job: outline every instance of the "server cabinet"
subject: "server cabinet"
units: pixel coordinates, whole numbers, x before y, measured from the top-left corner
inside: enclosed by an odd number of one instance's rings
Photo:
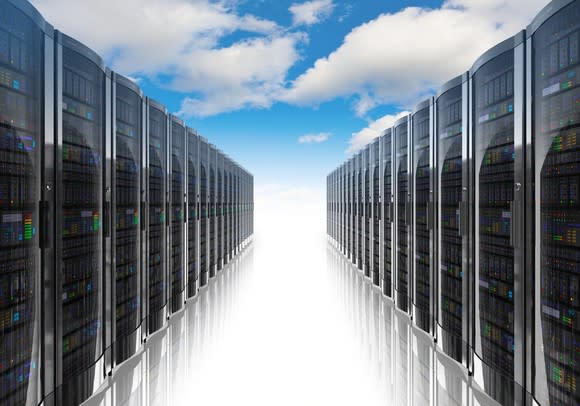
[[[174,116],[171,116],[170,139],[171,148],[170,167],[171,178],[170,191],[169,195],[171,199],[170,224],[171,229],[170,234],[171,257],[169,261],[170,266],[171,288],[171,311],[176,312],[182,308],[184,303],[185,280],[184,279],[185,274],[184,270],[185,262],[185,248],[186,209],[185,192],[186,167],[185,163],[186,159],[186,129],[183,121]]]
[[[410,128],[410,116],[406,116],[398,120],[394,125],[395,151],[396,151],[395,162],[396,173],[395,190],[396,201],[395,206],[396,229],[395,234],[396,241],[395,264],[396,272],[395,299],[397,307],[405,312],[409,312],[410,284],[410,275],[412,252],[411,254],[412,230],[412,215],[410,178],[411,152],[409,148]]]
[[[234,215],[235,227],[234,232],[235,236],[234,239],[235,251],[237,255],[240,251],[240,212],[241,190],[241,168],[236,164],[235,175],[235,208]]]
[[[527,161],[528,187],[526,193],[529,211],[526,227],[526,242],[530,248],[526,270],[535,269],[535,277],[526,279],[535,294],[533,312],[527,315],[534,341],[527,370],[536,371],[527,388],[541,405],[580,404],[580,355],[580,323],[578,315],[580,284],[580,251],[576,236],[580,216],[578,194],[580,176],[577,134],[580,123],[579,53],[580,17],[580,1],[553,1],[536,18],[527,31],[528,85],[526,149],[532,159]]]
[[[356,155],[355,160],[356,192],[357,220],[356,218],[356,263],[355,263],[359,270],[364,270],[364,221],[364,199],[363,195],[364,191],[363,189],[364,183],[363,152],[361,151]]]
[[[474,269],[475,291],[475,315],[474,372],[476,380],[492,398],[503,404],[521,403],[524,369],[524,326],[523,319],[524,281],[522,232],[524,152],[522,148],[524,75],[524,32],[496,46],[482,56],[472,68],[471,87],[471,125],[473,145],[475,219],[474,224],[475,264]]]
[[[344,255],[348,255],[347,242],[348,230],[347,226],[348,222],[348,204],[347,181],[348,177],[347,172],[347,165],[345,162],[341,167],[340,173],[341,181],[340,191],[341,207],[341,251]],[[252,194],[253,192],[253,178],[252,180]],[[253,196],[252,198],[252,205],[253,203]],[[252,213],[252,220],[253,218],[253,211]]]
[[[434,275],[433,270],[436,253],[434,249],[434,225],[433,166],[432,147],[433,99],[430,98],[417,105],[412,115],[412,130],[411,135],[413,148],[412,165],[412,210],[413,214],[412,263],[412,277],[413,319],[419,328],[429,333],[433,333],[435,311],[434,282]]]
[[[363,220],[364,227],[363,231],[364,245],[363,251],[364,255],[363,269],[365,277],[371,277],[371,243],[372,239],[371,228],[371,194],[370,151],[370,145],[367,145],[363,151],[363,166],[362,170],[364,186],[363,184],[363,212],[364,222]]]
[[[381,187],[382,185],[382,208],[383,212],[382,219],[382,255],[381,266],[383,271],[382,278],[382,286],[383,294],[393,299],[393,274],[394,254],[393,250],[394,232],[394,202],[393,165],[393,151],[392,130],[389,128],[384,131],[380,139],[381,144],[382,176]]]
[[[380,181],[380,141],[377,137],[371,145],[370,174],[372,181],[371,193],[372,209],[371,213],[372,217],[372,264],[371,273],[372,281],[375,286],[380,287],[382,279],[380,272],[380,206],[381,202]]]
[[[166,107],[151,99],[147,99],[147,111],[148,175],[148,195],[149,199],[148,208],[148,229],[149,239],[148,243],[147,300],[148,330],[149,334],[156,332],[164,325],[168,313],[167,304],[168,300],[167,295],[168,280],[167,269],[167,252],[168,194],[168,119]]]
[[[53,244],[52,240],[54,200],[52,193],[54,188],[53,79],[54,50],[53,29],[28,2],[11,0],[0,3],[0,146],[3,156],[0,173],[0,226],[2,230],[0,241],[1,272],[0,277],[0,335],[3,347],[0,353],[0,403],[14,405],[37,405],[45,394],[54,390],[53,359],[54,322],[52,290],[44,288],[53,284]]]
[[[208,214],[209,210],[208,205],[208,169],[209,171],[208,163],[209,153],[207,140],[201,136],[199,139],[199,149],[200,159],[199,163],[200,167],[200,183],[199,188],[200,198],[200,209],[198,213],[199,227],[200,227],[199,236],[200,240],[199,247],[200,252],[199,256],[200,260],[200,287],[207,285],[209,279],[208,272],[208,251],[209,247],[208,240]]]
[[[197,293],[198,289],[199,265],[199,249],[198,245],[199,239],[199,222],[198,218],[199,204],[199,139],[194,130],[187,128],[187,177],[188,181],[187,186],[187,277],[187,298],[194,297]]]
[[[114,271],[111,295],[115,312],[115,320],[112,326],[112,336],[115,343],[114,362],[118,364],[135,354],[141,340],[141,268],[141,226],[140,228],[142,193],[142,146],[144,123],[144,110],[143,95],[139,87],[127,78],[117,74],[112,74],[112,115],[113,119],[112,145],[115,162],[113,166],[112,187],[113,198],[112,217],[114,224],[112,236],[112,257],[114,265]]]
[[[110,110],[110,81],[101,58],[88,48],[58,31],[55,44],[56,56],[56,93],[57,181],[56,276],[57,280],[56,309],[56,385],[62,387],[56,402],[62,404],[80,403],[92,394],[104,377],[106,327],[105,306],[111,302],[106,300],[107,290],[103,281],[110,281],[110,209],[111,201],[110,178],[111,153],[109,132]]]
[[[217,268],[216,263],[216,234],[217,224],[216,220],[217,186],[217,178],[216,174],[217,170],[217,152],[215,146],[209,143],[209,224],[209,278],[215,277]]]
[[[233,188],[232,184],[233,182],[232,173],[233,163],[229,157],[226,160],[226,169],[225,178],[227,182],[226,185],[226,191],[227,201],[225,207],[225,235],[226,257],[228,262],[231,261],[233,256],[232,249],[231,237],[232,233],[232,208]]]
[[[471,321],[469,309],[470,260],[473,256],[469,247],[470,210],[469,154],[467,113],[469,75],[467,73],[444,84],[437,95],[435,108],[436,126],[435,140],[437,183],[436,199],[437,203],[437,258],[438,288],[437,331],[438,343],[444,353],[469,368],[468,353]]]
[[[223,192],[224,196],[222,205],[223,227],[222,243],[223,245],[223,256],[224,266],[228,264],[230,260],[228,246],[228,238],[229,216],[229,207],[230,197],[229,193],[230,187],[229,175],[230,167],[230,160],[228,156],[224,154],[223,171]]]
[[[224,198],[224,156],[222,152],[218,150],[217,153],[217,168],[218,172],[217,179],[217,205],[216,209],[217,223],[216,241],[217,251],[217,271],[222,270],[224,265],[224,255],[223,250],[224,246],[223,242],[224,232],[224,216],[223,212]]]

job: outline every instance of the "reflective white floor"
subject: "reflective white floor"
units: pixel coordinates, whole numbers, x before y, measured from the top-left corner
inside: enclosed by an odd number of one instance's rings
[[[283,203],[257,209],[258,214],[254,242],[180,313],[172,317],[167,327],[149,340],[142,352],[118,368],[107,384],[87,405],[117,406],[124,405],[293,405],[489,405],[494,404],[470,385],[471,379],[453,362],[435,352],[431,339],[410,325],[407,317],[403,316],[326,241],[322,211],[318,207],[297,209]]]

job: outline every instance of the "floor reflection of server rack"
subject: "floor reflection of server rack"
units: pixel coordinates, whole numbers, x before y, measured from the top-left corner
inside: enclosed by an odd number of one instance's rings
[[[199,283],[199,222],[198,218],[199,204],[199,138],[194,129],[187,128],[187,221],[187,280],[186,297],[191,298],[197,294]]]
[[[524,326],[523,235],[522,231],[524,167],[523,150],[524,44],[523,32],[493,47],[476,61],[471,71],[471,133],[474,166],[475,254],[474,274],[475,284],[475,312],[474,373],[476,380],[490,396],[504,405],[521,404],[523,394],[520,386],[524,384]]]
[[[395,299],[398,308],[405,312],[409,312],[409,301],[411,292],[410,279],[411,262],[412,254],[411,250],[412,232],[411,178],[410,174],[411,156],[412,151],[409,147],[410,129],[410,116],[406,116],[398,120],[394,125],[395,159],[396,178],[395,185],[395,195],[396,199],[395,208],[395,217],[396,221],[395,236],[396,240],[395,263],[396,274],[395,279],[396,282],[395,287],[396,292]]]
[[[169,261],[171,304],[171,313],[176,312],[182,308],[184,303],[185,277],[184,267],[185,261],[185,249],[184,249],[186,217],[185,201],[186,157],[186,129],[183,121],[172,115],[170,118],[170,142],[171,148],[170,161],[170,173],[171,179],[169,197],[170,195],[171,206],[169,214],[170,218],[170,232],[169,236],[170,242],[170,257]]]
[[[147,258],[148,262],[147,279],[146,283],[148,287],[147,298],[148,332],[152,334],[161,328],[164,324],[168,313],[167,304],[168,277],[167,272],[167,236],[168,188],[167,184],[168,174],[168,119],[166,107],[148,97],[147,103],[148,185],[148,253]]]
[[[200,287],[207,285],[209,279],[208,272],[209,268],[208,259],[209,250],[208,235],[209,228],[208,223],[209,210],[208,205],[208,184],[209,180],[208,175],[208,144],[206,139],[201,136],[199,140],[200,174],[199,194],[200,208],[198,212],[199,227],[200,229],[199,233],[200,239],[199,247],[200,269]]]
[[[141,329],[142,316],[141,297],[142,290],[141,241],[142,200],[143,181],[142,176],[143,160],[144,120],[145,116],[143,94],[135,83],[120,75],[112,74],[112,114],[113,120],[112,143],[112,155],[115,160],[112,173],[112,201],[111,214],[113,229],[111,246],[114,269],[111,297],[115,316],[111,331],[114,344],[114,363],[119,364],[133,355],[140,346],[142,336]]]
[[[526,297],[533,297],[535,306],[526,306],[528,325],[527,335],[532,336],[535,345],[527,355],[527,370],[535,370],[534,379],[528,379],[528,388],[541,405],[580,404],[580,319],[578,315],[580,299],[580,245],[576,237],[580,215],[580,201],[577,194],[580,186],[579,132],[580,124],[580,1],[558,0],[551,3],[540,13],[527,29],[527,127],[526,149],[530,158],[527,162],[527,186],[526,197],[528,213],[526,227],[526,244],[530,249],[526,264],[527,276],[532,274],[529,270],[534,269],[536,277],[527,279],[529,288]]]
[[[54,339],[54,295],[52,289],[42,288],[54,285],[53,240],[48,230],[53,228],[54,210],[54,187],[53,78],[54,54],[53,29],[28,2],[11,0],[0,4],[0,146],[3,156],[0,173],[0,207],[2,235],[0,239],[0,253],[2,268],[0,275],[0,291],[12,292],[1,297],[0,330],[3,346],[0,356],[0,403],[14,405],[39,404],[44,393],[50,393],[54,388],[54,347],[49,345]],[[43,334],[45,347],[41,349]]]
[[[112,158],[109,133],[110,125],[110,78],[99,56],[75,40],[57,31],[56,36],[57,98],[56,108],[57,176],[57,193],[56,262],[57,266],[56,323],[56,384],[61,388],[56,403],[65,405],[80,403],[93,393],[102,381],[104,370],[110,368],[110,358],[105,368],[105,350],[111,343],[105,343],[103,331],[106,322],[104,301],[110,292],[102,282],[111,280],[110,257],[105,264],[104,248],[110,249],[111,213],[110,167]],[[110,312],[109,301],[105,301]]]
[[[453,79],[442,86],[436,97],[435,112],[435,160],[437,183],[436,195],[437,207],[437,263],[436,268],[438,288],[437,330],[438,344],[446,354],[466,367],[470,367],[469,356],[469,337],[471,337],[470,296],[469,288],[470,284],[471,255],[469,233],[471,229],[469,209],[471,199],[468,154],[469,148],[467,128],[469,90],[468,83],[469,75],[466,73]]]
[[[381,174],[380,181],[382,202],[381,206],[382,214],[382,221],[380,241],[382,246],[381,249],[382,290],[384,295],[390,298],[394,298],[393,294],[394,260],[393,252],[394,242],[394,196],[393,171],[393,147],[392,136],[393,130],[390,128],[383,132],[380,138],[380,144],[381,164],[380,168]]]
[[[380,206],[381,202],[380,185],[380,162],[381,158],[380,153],[380,141],[377,137],[373,142],[370,148],[370,166],[371,188],[371,202],[369,203],[371,216],[372,241],[371,250],[371,277],[374,285],[380,288],[382,279],[380,272],[380,248],[381,244],[380,239]]]
[[[434,222],[433,169],[433,133],[432,129],[433,117],[433,99],[429,98],[417,105],[412,115],[411,127],[412,151],[412,177],[413,181],[411,186],[413,219],[412,224],[412,263],[411,270],[412,290],[411,294],[413,319],[419,328],[429,333],[433,333],[435,306],[433,291],[434,284],[433,267],[436,254],[434,250]]]

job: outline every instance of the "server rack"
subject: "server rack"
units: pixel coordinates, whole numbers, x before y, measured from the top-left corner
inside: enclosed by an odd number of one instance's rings
[[[385,130],[380,138],[381,148],[381,168],[382,179],[381,183],[382,209],[383,210],[381,231],[382,257],[381,261],[382,273],[382,286],[383,294],[393,299],[394,274],[393,270],[395,261],[393,246],[394,248],[395,210],[395,200],[393,176],[393,167],[394,163],[393,156],[393,151],[394,143],[392,138],[393,130],[390,128]]]
[[[198,245],[199,239],[199,145],[199,138],[193,129],[187,127],[187,177],[188,181],[187,186],[187,259],[187,298],[192,298],[197,294],[199,281],[199,249]]]
[[[217,152],[215,146],[209,143],[209,224],[209,277],[211,278],[216,276],[217,267],[216,258],[217,258],[216,251],[216,234],[217,226],[216,222],[217,184],[217,178],[216,174],[217,170]]]
[[[59,32],[55,32],[56,73],[56,137],[57,149],[56,172],[57,193],[56,198],[56,290],[56,384],[61,389],[57,396],[57,404],[73,404],[81,402],[90,396],[104,378],[105,368],[110,368],[110,359],[105,366],[105,350],[111,343],[104,340],[110,336],[110,286],[103,285],[111,280],[111,258],[104,255],[110,251],[111,178],[110,107],[110,78],[100,57],[82,44]]]
[[[381,287],[382,276],[380,272],[380,225],[381,215],[380,206],[381,202],[380,183],[381,175],[380,164],[381,160],[380,149],[380,139],[376,138],[372,144],[371,148],[370,167],[370,175],[372,178],[371,196],[372,206],[371,214],[372,218],[372,255],[371,253],[372,261],[371,275],[374,286]]]
[[[0,275],[0,290],[12,292],[1,297],[0,328],[3,346],[0,356],[0,403],[19,405],[39,404],[44,394],[52,392],[54,385],[54,319],[52,290],[45,287],[54,285],[53,255],[54,181],[53,85],[54,51],[53,29],[28,2],[16,0],[9,0],[0,4],[0,136],[3,160],[0,181],[3,192],[0,201],[2,236],[0,243],[2,271]]]
[[[144,126],[145,113],[142,92],[136,84],[123,76],[113,73],[112,78],[112,154],[115,158],[111,187],[113,204],[111,210],[111,217],[114,222],[111,245],[112,249],[111,255],[114,271],[111,296],[113,300],[115,318],[111,334],[114,345],[114,363],[119,364],[136,353],[141,341],[141,325],[142,321],[141,294],[142,290],[141,245],[142,229],[140,225],[143,196],[142,197],[143,183],[142,179]]]
[[[216,208],[217,224],[216,244],[217,248],[217,270],[219,271],[223,269],[224,263],[224,257],[223,250],[224,246],[223,242],[224,232],[224,218],[223,214],[224,196],[224,161],[225,157],[219,149],[217,152],[217,169],[218,173],[217,178],[217,206]]]
[[[349,231],[349,258],[353,264],[357,264],[356,247],[356,219],[358,208],[356,201],[356,176],[355,163],[356,161],[354,157],[349,159],[348,163],[349,183]]]
[[[411,136],[413,148],[412,159],[412,210],[413,214],[412,227],[412,269],[411,273],[412,283],[412,311],[415,324],[421,329],[429,333],[434,334],[435,298],[434,291],[434,274],[433,270],[436,254],[434,247],[434,213],[433,172],[434,172],[433,157],[432,127],[433,119],[433,99],[429,98],[416,106],[411,119]]]
[[[535,158],[527,160],[527,180],[526,197],[527,221],[525,225],[525,242],[530,251],[526,256],[527,282],[529,287],[526,297],[533,297],[535,306],[526,305],[528,323],[527,336],[533,337],[534,346],[528,345],[527,370],[535,370],[535,375],[527,377],[527,387],[540,405],[580,404],[580,365],[578,353],[580,332],[578,309],[580,285],[579,267],[580,257],[576,233],[580,207],[577,195],[580,177],[577,135],[580,119],[578,103],[580,99],[579,81],[580,1],[558,0],[548,4],[527,29],[527,98],[526,146],[527,156]]]
[[[148,333],[151,334],[157,331],[164,325],[168,312],[167,306],[168,300],[167,246],[168,234],[167,226],[169,221],[167,213],[169,209],[168,196],[169,191],[168,184],[168,115],[165,107],[152,99],[148,98],[147,103],[148,185],[148,242],[147,252],[148,268],[146,282],[148,287],[147,298]]]
[[[411,134],[410,127],[411,120],[409,115],[396,121],[394,127],[395,148],[396,154],[394,158],[396,171],[395,192],[396,199],[395,208],[396,228],[395,234],[396,242],[395,265],[396,272],[395,299],[397,307],[405,312],[409,312],[409,301],[412,290],[410,277],[412,252],[412,215],[411,192],[412,188],[411,165],[412,151],[409,147]]]
[[[208,188],[209,182],[208,173],[209,169],[208,165],[209,153],[208,144],[206,139],[201,136],[199,140],[200,166],[200,183],[199,188],[200,198],[200,211],[198,212],[200,229],[199,233],[200,239],[199,247],[200,253],[200,287],[207,285],[209,278],[208,273],[209,269],[208,258],[209,251],[208,234],[209,229],[208,224],[209,210],[208,206],[209,194]]]
[[[471,203],[469,162],[468,115],[469,88],[468,84],[469,74],[465,73],[444,84],[436,96],[435,114],[436,130],[435,140],[437,183],[436,193],[437,207],[437,264],[435,268],[438,275],[437,316],[437,331],[438,343],[445,353],[468,368],[470,364],[468,351],[471,334],[470,294],[472,261],[473,256],[470,246],[469,232],[472,228],[470,211]]]
[[[357,260],[356,265],[359,270],[364,270],[364,234],[363,221],[364,215],[363,180],[363,153],[361,150],[356,156],[355,160],[356,192],[357,220],[356,218],[356,258]]]
[[[371,245],[372,237],[370,223],[371,225],[371,201],[370,156],[370,145],[368,145],[363,149],[362,159],[363,189],[363,217],[364,217],[362,234],[364,245],[363,251],[364,255],[363,270],[365,277],[371,278]]]
[[[232,251],[231,237],[232,233],[232,216],[231,218],[232,205],[233,189],[232,185],[233,181],[232,176],[232,171],[233,165],[232,160],[228,157],[226,157],[226,161],[225,178],[226,181],[225,186],[226,197],[225,212],[225,229],[224,233],[225,243],[225,249],[226,261],[230,262],[233,256]]]
[[[523,136],[524,58],[524,31],[491,49],[478,59],[471,70],[470,124],[474,170],[474,242],[475,252],[474,277],[475,285],[474,300],[475,313],[474,372],[476,380],[491,397],[503,404],[522,403],[524,376],[525,335],[524,330],[524,248],[522,244],[524,164]]]
[[[234,226],[234,246],[235,252],[237,255],[240,251],[240,208],[241,186],[240,178],[241,174],[241,168],[236,163],[235,174],[235,193]]]
[[[186,187],[185,183],[186,179],[186,129],[183,121],[174,116],[170,116],[170,139],[171,150],[170,163],[171,182],[168,186],[170,187],[169,195],[171,200],[170,221],[170,231],[169,235],[171,251],[170,249],[171,257],[169,261],[171,296],[171,312],[177,312],[182,308],[184,303],[185,281],[185,274],[184,270],[185,264],[185,231],[187,218],[186,217]]]

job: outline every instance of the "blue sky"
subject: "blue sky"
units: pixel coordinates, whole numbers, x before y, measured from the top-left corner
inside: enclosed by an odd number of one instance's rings
[[[100,0],[93,9],[76,0],[32,0],[46,19],[64,32],[77,38],[100,53],[113,69],[138,81],[146,94],[161,102],[254,174],[257,185],[269,190],[299,189],[306,195],[310,189],[322,194],[326,174],[415,104],[436,91],[439,85],[468,69],[476,58],[489,47],[522,29],[548,1],[540,0],[255,0]],[[311,142],[299,143],[302,136]]]

